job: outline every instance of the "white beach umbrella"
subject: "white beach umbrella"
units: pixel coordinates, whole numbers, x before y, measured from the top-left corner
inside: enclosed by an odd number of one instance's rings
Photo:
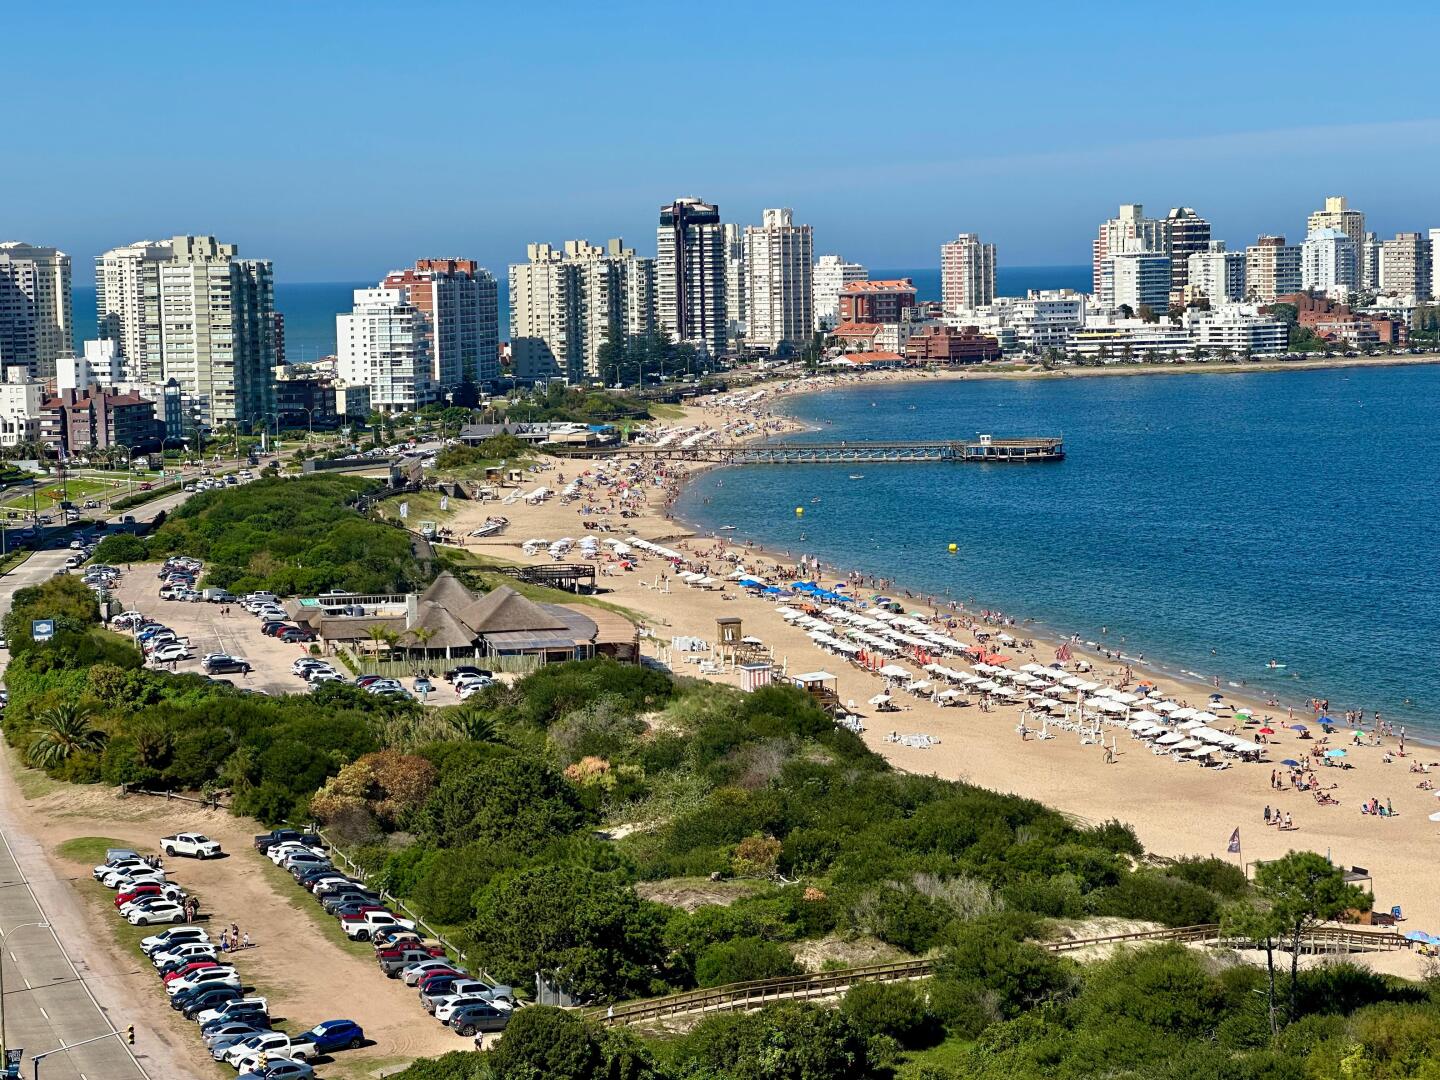
[[[868,704],[877,706],[889,703],[891,699],[890,695],[881,693],[876,695],[869,699]]]
[[[884,677],[889,678],[907,678],[911,677],[911,673],[905,668],[898,665],[888,664],[879,668],[878,673]]]
[[[1178,704],[1166,700],[1162,700],[1153,706],[1154,711],[1161,713],[1172,713],[1180,708]]]
[[[1157,745],[1170,746],[1177,744],[1184,740],[1184,736],[1178,733],[1171,732],[1157,738],[1155,741]]]
[[[1202,745],[1197,740],[1186,738],[1174,745],[1173,749],[1177,751],[1187,751],[1192,750]]]
[[[1150,729],[1156,726],[1151,722],[1158,718],[1152,715],[1150,716],[1140,716],[1127,726],[1133,732],[1138,732]]]
[[[1171,713],[1171,719],[1189,720],[1196,717],[1197,713],[1195,709],[1187,707],[1174,709]]]
[[[1219,717],[1213,713],[1205,711],[1195,713],[1194,718],[1206,724],[1210,724],[1218,721]]]
[[[1134,714],[1135,719],[1143,721],[1158,721],[1162,718],[1157,714],[1149,710],[1142,710]]]
[[[1189,752],[1189,756],[1196,758],[1201,758],[1209,755],[1215,752],[1215,747],[1203,746]]]

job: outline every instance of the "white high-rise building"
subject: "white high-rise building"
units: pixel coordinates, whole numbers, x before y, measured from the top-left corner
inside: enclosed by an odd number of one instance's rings
[[[990,304],[995,296],[996,249],[994,244],[983,243],[976,234],[960,233],[957,238],[942,245],[941,252],[941,296],[944,313],[954,315]]]
[[[609,342],[625,342],[655,331],[654,260],[640,257],[616,238],[600,247],[581,240],[567,241],[559,250],[545,243],[527,245],[528,262],[509,267],[512,363],[517,377],[527,380],[562,378],[572,383],[613,378],[604,368],[602,348]]]
[[[1103,263],[1099,301],[1102,306],[1120,307],[1127,306],[1137,316],[1143,306],[1158,315],[1167,312],[1172,278],[1169,256],[1137,247],[1127,250],[1113,251],[1106,255]]]
[[[1366,232],[1361,247],[1360,279],[1362,288],[1370,293],[1379,289],[1382,244],[1376,233]]]
[[[1166,220],[1145,218],[1142,204],[1122,204],[1118,216],[1101,223],[1096,240],[1092,242],[1093,289],[1097,296],[1101,294],[1104,261],[1110,253],[1138,250],[1159,253],[1168,253]]]
[[[1205,252],[1194,253],[1188,256],[1187,288],[1189,297],[1205,297],[1212,306],[1242,301],[1245,297],[1245,253],[1241,251],[1227,251],[1223,241],[1212,241]]]
[[[657,323],[677,342],[688,342],[716,357],[725,352],[728,327],[726,295],[727,284],[724,234],[717,207],[695,198],[682,198],[661,207],[657,241],[656,274]]]
[[[813,333],[813,296],[812,287],[813,231],[810,225],[795,225],[790,208],[763,210],[761,226],[747,226],[744,232],[746,337],[748,343],[774,351],[802,346]]]
[[[838,255],[821,255],[812,270],[812,288],[814,312],[814,328],[818,331],[831,329],[839,323],[839,297],[845,286],[852,282],[868,280],[868,270],[863,264],[848,262]]]
[[[240,259],[235,245],[219,243],[213,236],[178,236],[163,242],[144,241],[105,252],[96,258],[98,335],[117,342],[127,383],[161,387],[172,380],[180,387],[187,428],[228,423],[261,423],[272,406],[276,339],[272,264],[268,261]]]
[[[1430,245],[1431,265],[1431,299],[1440,300],[1440,228],[1430,228],[1428,232],[1428,240]]]
[[[1302,244],[1301,284],[1304,290],[1315,290],[1343,300],[1359,288],[1360,277],[1359,254],[1354,240],[1346,233],[1336,228],[1317,228],[1311,230]]]
[[[83,391],[92,386],[115,387],[124,382],[124,375],[117,341],[105,339],[84,341],[82,355],[61,356],[57,361],[56,389],[75,389]]]
[[[735,223],[726,223],[722,225],[725,271],[725,288],[727,323],[727,344],[737,350],[748,331],[747,288],[744,227]]]
[[[0,243],[0,368],[22,366],[33,379],[54,377],[56,360],[73,352],[73,329],[71,303],[71,261],[68,255],[53,248],[35,246],[19,242]]]
[[[1402,232],[1381,244],[1380,286],[1387,293],[1423,300],[1429,299],[1432,282],[1432,252],[1429,237],[1418,232]]]
[[[354,290],[353,311],[336,316],[337,340],[336,375],[344,384],[368,386],[372,410],[390,413],[412,411],[436,399],[429,348],[429,327],[425,315],[411,303],[404,287]]]
[[[480,387],[499,377],[497,286],[494,276],[472,259],[419,259],[413,267],[390,272],[380,285],[386,288],[405,288],[410,303],[426,315],[433,380],[441,391],[451,391],[467,382]]]

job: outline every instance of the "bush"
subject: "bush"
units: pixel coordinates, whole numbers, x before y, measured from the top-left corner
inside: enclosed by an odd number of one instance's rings
[[[789,951],[782,946],[756,937],[741,937],[731,941],[713,944],[700,953],[695,965],[695,974],[698,985],[708,987],[799,974],[800,969]]]
[[[1150,870],[1143,870],[1125,875],[1116,886],[1094,893],[1094,910],[1098,914],[1157,921],[1172,927],[1189,926],[1217,922],[1220,914],[1219,902],[1214,894],[1199,885]]]
[[[943,956],[937,972],[948,979],[973,985],[985,991],[1001,1016],[1012,1017],[1045,1001],[1068,994],[1073,985],[1073,978],[1064,963],[1039,946],[1018,940],[1007,932],[1004,922],[984,918],[958,928],[953,944]]]
[[[148,550],[144,541],[131,533],[117,533],[104,537],[97,546],[93,558],[95,562],[115,565],[146,561],[148,557]]]
[[[882,1035],[894,1038],[902,1047],[913,1049],[938,1043],[944,1034],[938,1017],[931,1011],[927,994],[918,986],[908,983],[863,983],[851,988],[842,1000],[841,1009],[858,1032],[867,1037]]]

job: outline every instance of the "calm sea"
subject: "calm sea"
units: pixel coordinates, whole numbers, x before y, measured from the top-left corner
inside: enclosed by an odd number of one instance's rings
[[[276,283],[276,307],[285,315],[287,359],[299,363],[335,353],[335,314],[351,309],[354,289],[372,287],[375,282],[341,282],[337,283]],[[997,270],[997,290],[1003,295],[1023,295],[1027,289],[1068,287],[1089,290],[1091,269],[1087,266],[1058,266],[1054,267],[1002,267]],[[872,270],[874,278],[912,277],[920,299],[940,299],[940,272],[937,268]],[[91,286],[73,289],[76,343],[95,336],[95,288]],[[508,339],[508,283],[502,270],[498,275],[500,340]]]
[[[830,564],[892,577],[904,585],[1034,619],[1047,628],[1106,642],[1169,668],[1276,691],[1285,701],[1325,695],[1334,708],[1366,707],[1440,733],[1435,677],[1440,670],[1440,579],[1435,570],[1435,537],[1440,534],[1440,492],[1432,473],[1440,448],[1440,368],[1374,368],[1304,372],[1092,378],[1060,382],[986,381],[887,385],[815,395],[790,402],[789,411],[820,429],[804,436],[814,439],[1063,435],[1069,456],[1062,464],[1021,466],[937,465],[753,467],[716,470],[698,479],[681,498],[677,514],[708,529],[728,524],[772,548],[817,554]]]

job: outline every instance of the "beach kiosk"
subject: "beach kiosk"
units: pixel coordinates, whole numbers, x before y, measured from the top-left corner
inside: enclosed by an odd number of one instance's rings
[[[740,689],[745,692],[753,692],[772,683],[773,666],[769,663],[753,663],[739,665],[740,683]]]
[[[823,670],[793,676],[793,682],[807,693],[820,707],[833,714],[841,711],[841,703],[838,695],[837,676]]]

